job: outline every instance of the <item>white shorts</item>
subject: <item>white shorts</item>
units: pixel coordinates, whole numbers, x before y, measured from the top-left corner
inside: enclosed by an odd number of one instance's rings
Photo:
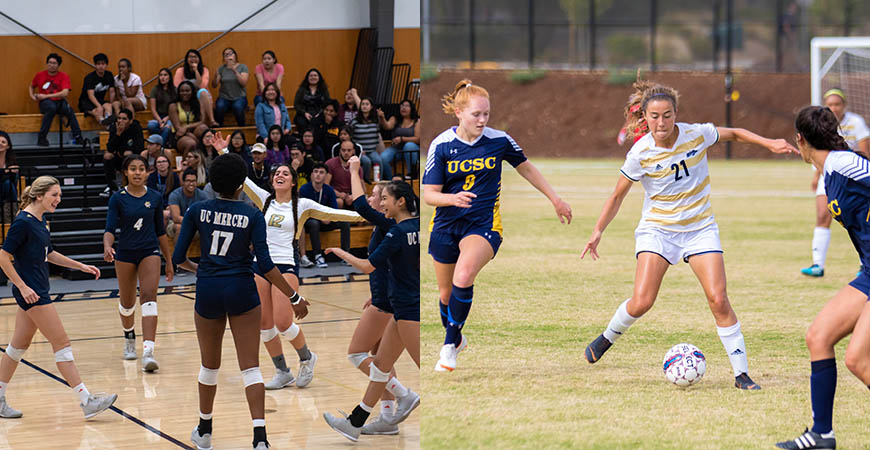
[[[826,196],[825,183],[825,178],[822,174],[819,178],[816,191],[816,196]]]
[[[671,265],[677,264],[681,260],[688,263],[688,258],[694,255],[713,252],[722,253],[718,227],[715,222],[709,226],[699,230],[687,232],[677,232],[651,228],[637,229],[635,233],[636,245],[636,256],[642,252],[650,252],[660,255]]]

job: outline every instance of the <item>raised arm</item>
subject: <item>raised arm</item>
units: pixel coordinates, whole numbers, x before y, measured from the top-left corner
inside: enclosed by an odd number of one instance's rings
[[[717,127],[716,129],[719,134],[719,141],[733,141],[757,145],[764,147],[774,153],[792,153],[799,154],[799,151],[792,146],[784,139],[770,139],[756,134],[748,130],[740,128],[731,128]]]
[[[560,198],[541,173],[530,161],[527,160],[516,167],[517,172],[531,184],[548,198],[554,206],[557,216],[561,222],[570,224],[572,217],[572,211],[569,205]]]
[[[601,239],[603,232],[616,215],[625,197],[629,191],[632,185],[631,181],[621,175],[613,192],[605,202],[592,234],[581,255],[581,260],[589,251],[594,261],[599,258],[597,247]]]

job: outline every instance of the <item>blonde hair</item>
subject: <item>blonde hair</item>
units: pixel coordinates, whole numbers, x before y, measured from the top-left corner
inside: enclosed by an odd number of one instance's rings
[[[633,85],[635,91],[630,95],[624,111],[627,123],[626,130],[629,138],[648,133],[648,128],[644,118],[644,114],[648,103],[652,100],[667,100],[672,103],[674,110],[676,110],[679,97],[679,93],[673,88],[650,81],[638,79]]]
[[[20,207],[18,208],[23,209],[35,201],[37,197],[45,195],[54,185],[59,185],[59,181],[55,178],[51,176],[40,176],[29,186],[26,187],[23,192]]]
[[[442,108],[446,115],[454,115],[457,110],[464,109],[468,104],[471,97],[476,96],[483,97],[489,99],[489,94],[487,90],[482,87],[472,84],[470,79],[464,79],[457,83],[452,93],[442,96]]]

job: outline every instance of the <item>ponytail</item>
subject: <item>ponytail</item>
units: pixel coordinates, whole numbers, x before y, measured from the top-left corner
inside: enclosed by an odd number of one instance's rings
[[[487,90],[479,86],[473,85],[470,79],[464,79],[457,83],[452,93],[442,96],[442,108],[446,115],[454,115],[457,110],[464,109],[467,105],[472,97],[477,96],[489,99],[489,94]]]
[[[809,106],[802,109],[798,114],[795,120],[795,129],[811,146],[818,150],[844,150],[849,148],[847,143],[839,133],[839,121],[833,112],[828,107],[814,106]]]

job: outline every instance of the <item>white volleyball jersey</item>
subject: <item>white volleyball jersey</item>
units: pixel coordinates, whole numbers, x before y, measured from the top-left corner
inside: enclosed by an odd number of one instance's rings
[[[632,146],[621,169],[622,174],[631,181],[641,181],[645,191],[645,197],[642,216],[637,228],[657,228],[671,231],[684,232],[698,230],[715,223],[710,202],[710,182],[706,154],[707,149],[718,141],[719,133],[712,123],[700,124],[676,123],[679,133],[673,148],[658,148],[651,134],[645,135]]]
[[[267,226],[267,243],[272,261],[276,264],[285,264],[296,265],[293,243],[296,235],[302,231],[305,222],[310,218],[325,220],[345,222],[361,222],[366,220],[354,211],[335,209],[320,204],[308,198],[299,198],[297,204],[298,221],[293,215],[292,202],[281,203],[275,200],[271,202],[265,213],[265,218]],[[254,184],[250,179],[246,177],[244,191],[251,199],[260,211],[271,193]]]
[[[857,147],[857,143],[865,139],[870,138],[870,130],[864,120],[860,115],[847,111],[839,125],[839,134],[844,138],[850,149],[854,149]]]

